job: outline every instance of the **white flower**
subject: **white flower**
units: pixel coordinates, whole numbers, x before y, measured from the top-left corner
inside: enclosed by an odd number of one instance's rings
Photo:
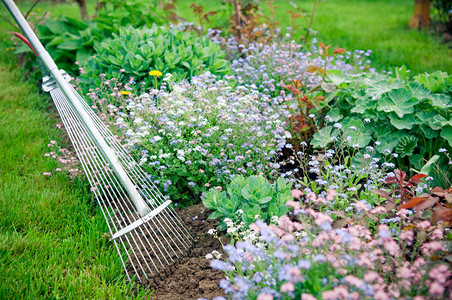
[[[233,233],[237,231],[237,228],[233,227],[229,227],[227,230],[227,233]]]
[[[155,141],[159,141],[162,140],[162,137],[158,136],[154,136],[153,138]]]
[[[208,259],[213,259],[213,255],[210,253],[206,255],[205,258]]]
[[[212,235],[216,233],[218,231],[215,229],[209,229],[208,232],[209,235]]]
[[[339,129],[342,128],[342,124],[338,123],[336,123],[332,126]]]

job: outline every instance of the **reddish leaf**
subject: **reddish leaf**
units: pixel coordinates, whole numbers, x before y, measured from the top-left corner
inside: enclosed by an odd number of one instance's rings
[[[440,221],[452,223],[452,209],[436,209],[433,213],[432,217],[431,219],[433,223]]]
[[[444,197],[446,191],[440,187],[434,187],[432,190],[432,194],[436,195],[437,196]]]
[[[414,179],[418,179],[418,180],[423,178],[428,176],[424,174],[416,174],[418,175],[414,175],[410,180],[411,181]]]
[[[372,189],[374,190],[370,190],[374,193],[383,197],[388,200],[392,202],[394,202],[394,200],[386,191],[379,189]]]
[[[396,204],[392,202],[389,202],[385,204],[384,203],[383,207],[386,208],[387,211],[391,211],[395,209],[396,209]]]
[[[338,48],[334,50],[333,54],[341,54],[345,52],[345,49],[341,48]]]
[[[318,43],[318,44],[321,48],[325,50],[326,48],[325,44],[321,42]]]
[[[395,169],[397,170],[394,170],[394,172],[396,175],[396,176],[401,183],[404,179],[405,179],[406,175],[407,174],[399,169]]]
[[[398,179],[395,177],[389,177],[385,179],[385,184],[393,184],[398,183]]]
[[[440,199],[437,197],[433,197],[429,196],[426,201],[423,202],[416,207],[416,209],[421,210],[422,210],[433,207],[438,201]]]
[[[411,208],[415,207],[421,203],[425,201],[426,201],[427,198],[425,197],[417,197],[413,198],[409,201],[401,205],[400,205],[399,209],[406,208]]]
[[[448,203],[452,203],[452,193],[450,193],[446,192],[444,196],[446,200]]]

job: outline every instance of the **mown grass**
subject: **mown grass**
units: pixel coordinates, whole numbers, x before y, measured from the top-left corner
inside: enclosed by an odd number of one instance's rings
[[[40,93],[35,80],[27,80],[12,54],[1,48],[0,53],[0,228],[0,299],[96,299],[141,298],[143,294],[132,294],[132,286],[127,283],[120,260],[113,244],[108,241],[108,229],[100,211],[88,191],[86,183],[77,180],[72,182],[64,175],[43,176],[42,173],[50,171],[56,167],[55,162],[43,156],[48,151],[47,145],[50,140],[55,139],[63,143],[62,132],[56,128],[57,115],[49,97]],[[5,30],[1,30],[0,41],[8,38]],[[6,22],[0,22],[0,28],[7,28]]]

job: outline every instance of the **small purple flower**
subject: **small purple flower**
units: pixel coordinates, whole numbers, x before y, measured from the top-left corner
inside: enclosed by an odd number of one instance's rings
[[[311,261],[307,260],[299,260],[298,263],[298,267],[304,269],[310,269],[311,267]]]
[[[210,267],[216,269],[220,270],[221,271],[230,271],[232,270],[232,266],[228,263],[220,260],[211,260],[210,263]]]

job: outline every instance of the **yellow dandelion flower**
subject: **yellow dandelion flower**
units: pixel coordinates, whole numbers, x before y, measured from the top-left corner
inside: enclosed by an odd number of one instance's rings
[[[163,74],[159,71],[157,70],[153,70],[149,72],[149,75],[152,76],[160,76]]]
[[[10,48],[7,48],[5,49],[7,53],[8,52],[10,51]]]
[[[128,91],[121,91],[121,95],[128,95],[131,93]]]

